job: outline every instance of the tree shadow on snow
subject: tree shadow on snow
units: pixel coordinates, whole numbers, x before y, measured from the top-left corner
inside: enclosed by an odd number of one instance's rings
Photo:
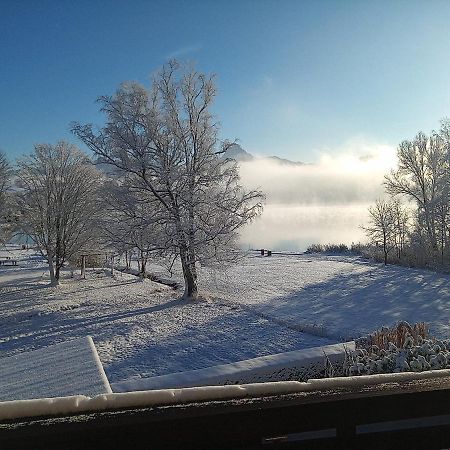
[[[134,375],[148,377],[189,370],[199,369],[215,365],[235,362],[246,359],[332,343],[330,339],[309,336],[297,330],[293,330],[260,318],[256,316],[250,311],[240,308],[222,308],[220,312],[209,319],[198,322],[189,321],[189,316],[179,318],[185,325],[165,334],[158,334],[153,341],[138,345],[123,358],[110,362],[105,368],[108,378],[113,382],[128,378]]]
[[[450,337],[450,276],[426,271],[391,266],[374,269],[364,273],[353,273],[336,276],[326,281],[306,286],[298,291],[288,295],[274,298],[263,304],[255,306],[255,310],[263,313],[268,316],[283,320],[288,324],[299,325],[304,324],[315,325],[322,329],[325,336],[344,338],[354,338],[385,325],[389,326],[400,320],[411,322],[427,322],[435,335],[442,337]]]
[[[21,313],[19,309],[8,317],[6,322],[0,322],[0,350],[0,357],[9,356],[19,351],[24,351],[41,348],[50,345],[88,335],[92,335],[94,340],[99,337],[103,340],[118,335],[126,336],[128,329],[142,322],[142,317],[148,315],[169,309],[183,306],[184,302],[179,299],[174,299],[161,304],[142,308],[129,308],[125,310],[102,314],[96,314],[97,310],[79,309],[63,309],[49,312],[29,311]],[[105,310],[109,307],[106,303]]]

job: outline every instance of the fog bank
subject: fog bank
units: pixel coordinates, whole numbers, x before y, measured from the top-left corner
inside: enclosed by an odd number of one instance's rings
[[[317,205],[299,205],[267,204],[262,217],[243,229],[241,233],[241,243],[244,248],[267,248],[280,251],[304,251],[312,243],[345,243],[349,245],[353,242],[364,241],[365,237],[359,226],[367,221],[367,212],[369,204]]]
[[[241,181],[246,188],[259,187],[267,196],[264,212],[260,218],[241,231],[241,242],[244,247],[303,251],[310,243],[344,243],[348,244],[366,240],[360,226],[367,223],[368,216],[367,209],[377,198],[382,197],[384,192],[382,184],[384,175],[396,165],[395,148],[386,145],[370,144],[363,142],[351,142],[343,149],[336,153],[321,153],[317,164],[289,165],[262,158],[240,163]]]

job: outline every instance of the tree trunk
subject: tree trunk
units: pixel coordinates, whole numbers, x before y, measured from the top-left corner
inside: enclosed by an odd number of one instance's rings
[[[192,274],[194,278],[194,281],[197,282],[197,277],[198,279],[196,264],[195,265],[196,257],[195,252],[191,247],[188,253],[189,257],[189,262]]]
[[[143,280],[146,276],[146,271],[147,257],[145,256],[143,251],[140,251],[139,259],[138,263],[139,269],[139,277]]]
[[[195,262],[191,262],[188,255],[189,254],[186,250],[181,248],[180,251],[180,255],[182,266],[183,274],[185,282],[185,289],[183,297],[188,300],[194,300],[198,298],[198,293],[197,276],[195,266]]]
[[[130,270],[131,266],[131,260],[132,254],[130,250],[130,252],[126,251],[125,250],[125,255],[126,269],[129,270]]]
[[[47,252],[47,258],[49,267],[50,277],[50,282],[51,286],[58,286],[59,284],[59,273],[57,278],[57,275],[56,277],[55,268],[53,262],[53,256],[51,252]]]

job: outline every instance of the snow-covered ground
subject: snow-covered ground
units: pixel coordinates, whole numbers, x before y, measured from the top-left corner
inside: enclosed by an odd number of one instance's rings
[[[45,264],[31,251],[13,251],[21,259],[19,267],[0,267],[0,358],[86,335],[92,335],[110,382],[139,377],[146,377],[202,368],[271,354],[329,344],[402,320],[428,322],[436,336],[450,337],[450,276],[391,266],[385,267],[354,258],[311,255],[259,257],[249,256],[223,273],[202,271],[202,289],[209,292],[210,301],[187,304],[179,300],[181,292],[150,281],[140,282],[134,276],[118,273],[114,279],[103,271],[89,272],[87,280],[65,278],[58,288],[49,288]]]
[[[328,344],[330,340],[302,333],[259,317],[236,304],[222,301],[201,302],[194,304],[186,304],[179,300],[180,293],[165,286],[148,281],[142,282],[132,275],[120,274],[113,278],[103,271],[89,272],[87,280],[65,279],[58,288],[49,288],[45,264],[30,252],[15,252],[21,259],[19,267],[1,267],[0,272],[0,306],[2,310],[0,325],[0,357],[8,356],[25,351],[88,335],[92,336],[110,382],[137,376],[151,376],[186,370],[197,369],[228,362],[232,362],[264,355]]]
[[[250,307],[257,311],[293,327],[314,326],[326,336],[339,339],[355,338],[385,325],[391,325],[400,320],[411,322],[423,321],[429,323],[432,334],[442,338],[450,336],[450,276],[424,270],[378,264],[356,257],[345,256],[301,255],[294,256],[250,257],[243,260],[240,265],[229,269],[226,276],[209,276],[205,283],[207,288],[220,296]]]
[[[450,338],[450,276],[429,271],[374,263],[359,257],[342,255],[306,254],[296,255],[280,254],[262,258],[254,252],[224,272],[202,271],[202,288],[229,303],[239,304],[256,314],[297,330],[305,330],[313,334],[326,336],[333,340],[353,339],[386,325],[391,325],[400,320],[411,322],[423,321],[428,323],[432,334],[442,338]],[[161,267],[154,266],[149,269],[162,274]],[[173,277],[182,280],[179,271]]]

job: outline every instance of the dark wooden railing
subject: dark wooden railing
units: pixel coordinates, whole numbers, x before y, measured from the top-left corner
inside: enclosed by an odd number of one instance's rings
[[[437,449],[450,447],[450,378],[444,378],[382,384],[357,388],[331,389],[286,395],[236,400],[226,400],[91,413],[67,417],[22,419],[0,423],[0,449],[24,448],[124,448],[174,448],[178,449],[193,448],[217,449],[221,448],[276,449],[282,448],[405,449]]]

